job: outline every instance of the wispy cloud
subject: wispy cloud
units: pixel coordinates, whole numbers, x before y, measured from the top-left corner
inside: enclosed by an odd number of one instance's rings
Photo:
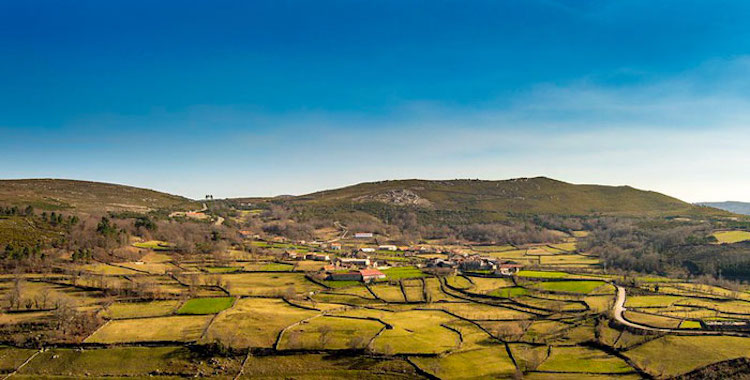
[[[3,172],[3,176],[63,176],[125,182],[196,196],[211,192],[218,196],[270,195],[284,193],[297,194],[364,181],[398,178],[472,178],[499,179],[511,177],[545,175],[573,182],[623,184],[660,191],[691,201],[733,199],[750,200],[750,111],[750,59],[742,57],[731,60],[710,62],[682,74],[656,79],[651,74],[631,73],[627,82],[591,77],[563,84],[543,83],[517,92],[516,96],[473,106],[458,106],[426,101],[405,103],[382,114],[311,111],[277,114],[241,107],[196,106],[185,112],[157,110],[145,115],[98,115],[29,137],[21,131],[7,130],[12,149],[0,154],[3,161],[36,167],[36,171]],[[14,154],[31,148],[21,140],[33,139],[40,154],[51,148],[63,153],[53,161]],[[90,161],[91,150],[96,153],[97,162]]]

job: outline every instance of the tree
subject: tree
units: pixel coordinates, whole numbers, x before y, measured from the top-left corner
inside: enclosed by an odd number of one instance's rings
[[[158,227],[156,223],[146,216],[141,216],[136,219],[134,223],[134,227],[137,228],[143,228],[150,231],[156,231]]]

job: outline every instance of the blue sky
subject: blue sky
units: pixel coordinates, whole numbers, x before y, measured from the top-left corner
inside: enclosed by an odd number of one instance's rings
[[[491,179],[543,175],[577,183],[625,184],[663,192],[691,201],[736,199],[750,201],[750,27],[750,3],[739,1],[590,1],[586,0],[446,1],[67,1],[31,1],[0,1],[0,178],[57,177],[124,183],[196,197],[298,194],[365,181],[402,178],[474,178]]]

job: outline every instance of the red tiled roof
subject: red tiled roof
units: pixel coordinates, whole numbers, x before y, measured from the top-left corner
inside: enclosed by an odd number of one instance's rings
[[[381,276],[385,274],[376,269],[364,269],[359,271],[359,273],[363,276]]]

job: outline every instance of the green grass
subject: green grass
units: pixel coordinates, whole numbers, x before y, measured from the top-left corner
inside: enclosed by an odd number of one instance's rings
[[[398,280],[408,278],[414,278],[427,277],[427,275],[417,268],[409,266],[410,267],[395,267],[386,269],[382,271],[386,275],[388,279]]]
[[[232,273],[219,275],[227,284],[228,288],[232,295],[249,296],[282,296],[292,291],[298,294],[323,289],[320,285],[314,283],[305,278],[304,274],[298,273],[289,273],[279,272],[277,273]]]
[[[740,242],[750,240],[750,232],[746,231],[720,231],[714,233],[713,236],[717,239],[720,244],[731,244]]]
[[[415,357],[411,360],[423,370],[439,378],[456,379],[499,378],[510,378],[515,371],[515,367],[509,357],[504,347],[499,345],[489,347],[462,351],[442,357]]]
[[[271,348],[281,330],[304,319],[320,314],[320,312],[303,309],[291,306],[279,299],[263,298],[241,298],[234,307],[218,315],[207,331],[204,341],[209,343],[219,340],[222,344],[237,348]]]
[[[266,271],[288,271],[292,270],[294,266],[290,264],[278,263],[269,263],[265,265],[264,265],[261,270]]]
[[[699,321],[687,320],[686,320],[681,323],[679,327],[681,328],[690,329],[701,329],[702,327],[701,323]]]
[[[505,288],[501,288],[487,293],[492,296],[506,298],[511,298],[521,296],[527,294],[528,290],[522,287],[509,287]]]
[[[446,278],[446,283],[450,286],[459,289],[469,289],[473,287],[474,286],[466,277],[460,276],[451,276]]]
[[[2,346],[0,346],[0,373],[8,373],[13,371],[27,359],[33,355],[36,350]]]
[[[286,330],[280,343],[280,349],[331,349],[364,348],[369,341],[385,326],[381,323],[371,320],[355,319],[324,316],[312,319],[308,322]],[[351,338],[360,337],[356,341]]]
[[[213,316],[174,316],[150,318],[115,320],[110,321],[85,340],[86,343],[102,343],[106,344],[167,341],[176,342],[193,342],[200,338],[204,329],[211,320]]]
[[[235,299],[234,297],[219,297],[215,298],[200,298],[190,299],[177,310],[177,314],[203,315],[204,314],[214,314],[231,307]]]
[[[600,287],[606,284],[602,281],[546,281],[537,283],[534,287],[539,289],[556,292],[578,293],[583,294],[587,294]]]
[[[712,336],[667,336],[646,343],[624,352],[624,354],[649,373],[664,378],[682,374],[712,363],[742,357],[747,357],[750,350],[750,338],[738,337]]]
[[[438,311],[426,311],[420,310],[397,312],[389,312],[367,309],[356,309],[339,313],[342,315],[377,318],[391,325],[392,329],[386,329],[373,342],[373,348],[375,352],[389,354],[430,354],[439,353],[456,348],[459,344],[459,336],[455,332],[441,326],[454,318],[445,313]]]
[[[611,356],[601,351],[582,347],[553,347],[550,356],[538,369],[542,371],[552,371],[578,373],[622,373],[631,372],[634,370],[624,361],[614,356]]]
[[[331,288],[337,289],[339,288],[343,288],[354,287],[362,285],[362,283],[358,281],[350,280],[352,281],[346,280],[348,281],[331,281],[325,280],[327,281],[321,281],[322,283]]]
[[[547,271],[525,270],[521,270],[518,274],[519,277],[540,278],[565,278],[570,276],[570,274],[563,272]]]
[[[322,354],[298,354],[296,355],[268,356],[250,356],[245,364],[243,375],[240,379],[276,379],[280,378],[295,379],[338,379],[389,380],[415,378],[420,378],[411,365],[399,358],[379,359],[361,356],[357,357]]]
[[[241,267],[221,266],[213,266],[212,267],[208,267],[204,268],[210,273],[229,273],[238,271],[243,269]]]
[[[171,300],[169,301],[137,302],[119,302],[111,304],[103,313],[104,316],[111,319],[119,319],[164,316],[173,313],[178,306],[180,302],[176,300]]]

